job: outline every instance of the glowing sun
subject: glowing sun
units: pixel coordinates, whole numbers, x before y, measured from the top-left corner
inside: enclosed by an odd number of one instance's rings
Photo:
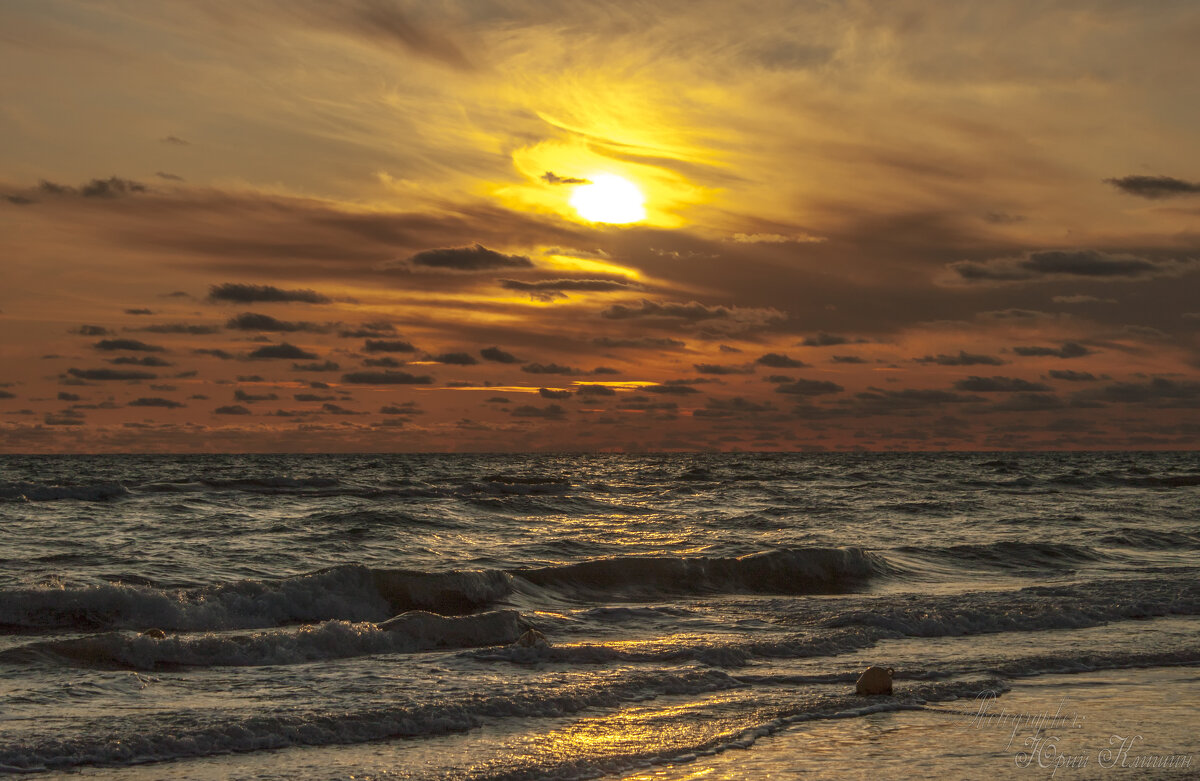
[[[569,202],[580,216],[589,221],[604,223],[632,223],[645,219],[644,196],[637,186],[622,177],[611,174],[598,174],[590,177],[590,183],[577,186]]]

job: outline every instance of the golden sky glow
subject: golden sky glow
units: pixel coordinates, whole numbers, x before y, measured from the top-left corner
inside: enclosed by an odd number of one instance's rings
[[[78,450],[475,450],[1192,448],[1200,431],[1200,68],[1194,53],[1200,10],[1193,2],[944,5],[919,2],[474,3],[365,0],[157,3],[46,0],[0,4],[0,397],[0,449],[10,452]]]

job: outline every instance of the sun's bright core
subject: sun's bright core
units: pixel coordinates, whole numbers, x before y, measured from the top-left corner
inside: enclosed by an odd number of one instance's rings
[[[633,183],[619,176],[611,174],[598,174],[590,177],[590,183],[577,186],[570,200],[571,205],[582,218],[593,222],[621,224],[642,221],[646,216],[643,193]]]

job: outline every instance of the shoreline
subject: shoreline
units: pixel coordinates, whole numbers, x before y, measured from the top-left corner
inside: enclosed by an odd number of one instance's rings
[[[824,779],[850,779],[919,777],[945,779],[1008,778],[1100,779],[1133,777],[1156,779],[1194,778],[1200,770],[1200,741],[1196,736],[1194,703],[1200,701],[1200,665],[1179,665],[1016,678],[1009,691],[987,704],[969,701],[933,703],[922,709],[885,711],[854,718],[816,720],[791,725],[761,738],[746,751],[731,750],[685,763],[617,775],[623,781],[734,781],[738,779],[771,779],[803,774]]]

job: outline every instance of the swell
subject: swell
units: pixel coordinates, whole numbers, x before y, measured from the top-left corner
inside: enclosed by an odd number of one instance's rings
[[[553,567],[514,570],[513,575],[537,586],[556,589],[569,594],[619,597],[714,593],[766,593],[789,594],[832,593],[849,590],[873,577],[888,572],[890,568],[882,559],[859,548],[814,548],[783,549],[739,557],[616,557]]]
[[[14,501],[39,502],[69,500],[98,502],[121,498],[129,495],[129,491],[120,482],[108,481],[72,485],[52,484],[39,484],[22,482],[8,483],[0,483],[0,501]]]
[[[243,580],[191,589],[164,589],[122,584],[75,587],[16,588],[0,590],[0,625],[12,630],[66,629],[149,628],[186,631],[248,628],[337,619],[352,621],[381,621],[395,614],[380,595],[368,568],[352,565],[328,569],[296,577],[273,580]]]
[[[183,634],[158,637],[130,632],[111,632],[63,640],[37,642],[0,652],[0,663],[27,663],[53,656],[86,667],[131,669],[145,671],[191,667],[283,665],[370,655],[500,645],[514,642],[530,625],[513,609],[460,617],[446,617],[422,611],[409,611],[382,623],[366,622],[328,621],[291,630],[278,630],[249,634]]]

